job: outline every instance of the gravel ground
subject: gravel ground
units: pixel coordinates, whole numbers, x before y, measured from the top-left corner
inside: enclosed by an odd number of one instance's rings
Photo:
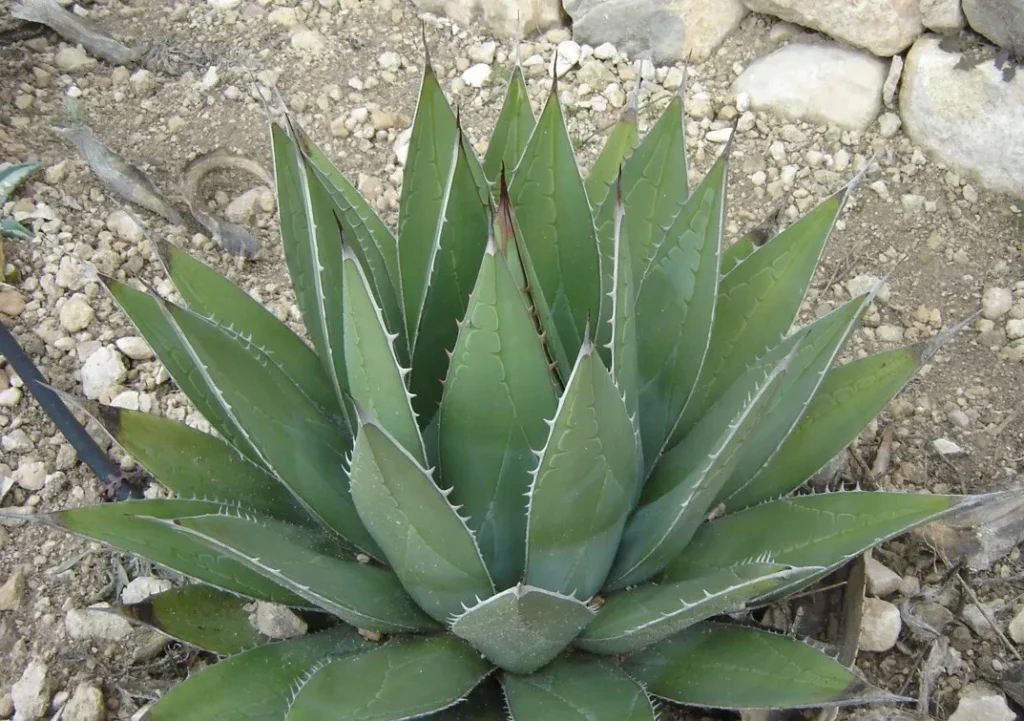
[[[90,15],[124,40],[160,37],[203,64],[182,76],[138,72],[89,60],[50,34],[0,48],[0,163],[39,159],[45,166],[4,209],[38,231],[33,242],[6,242],[7,257],[19,279],[0,287],[0,317],[55,386],[78,393],[91,384],[101,399],[204,426],[88,271],[88,264],[119,279],[138,279],[165,295],[172,290],[145,235],[181,244],[255,293],[280,317],[297,324],[299,316],[286,275],[272,205],[248,175],[225,174],[204,185],[212,207],[249,217],[264,250],[240,267],[203,237],[136,208],[137,222],[102,188],[73,148],[46,128],[62,113],[63,95],[78,96],[99,138],[146,170],[175,201],[181,168],[196,154],[224,146],[270,165],[265,119],[250,84],[276,85],[303,125],[393,225],[403,173],[399,159],[414,106],[422,67],[421,21],[411,3],[383,0],[152,2],[112,0],[88,6]],[[801,315],[804,320],[823,315],[883,276],[890,279],[844,352],[844,360],[932,336],[983,306],[984,315],[950,343],[857,442],[846,477],[862,481],[884,437],[891,434],[891,461],[875,485],[893,489],[977,493],[1006,487],[1024,462],[1024,284],[1019,204],[978,187],[931,160],[893,127],[860,133],[784,121],[731,104],[727,88],[742,68],[784,42],[768,18],[752,15],[713,59],[692,68],[638,68],[616,54],[583,50],[581,64],[559,80],[569,127],[587,166],[640,75],[641,129],[653,121],[686,74],[691,184],[710,167],[734,118],[739,118],[731,177],[728,240],[733,240],[781,203],[788,220],[845,184],[873,155],[877,160],[840,222]],[[75,610],[100,602],[115,602],[128,580],[161,574],[145,565],[43,527],[6,521],[0,527],[0,683],[0,719],[12,716],[12,694],[21,718],[110,719],[127,719],[198,663],[193,653],[144,630],[110,622],[105,615]],[[932,685],[930,714],[949,719],[969,683],[998,680],[1018,662],[1024,569],[1016,550],[986,571],[951,576],[926,545],[911,537],[885,545],[875,556],[896,574],[869,604],[869,622],[899,627],[899,605],[926,598],[945,625],[938,645],[904,627],[897,643],[883,652],[862,652],[858,664],[867,678],[893,692],[917,696],[922,666],[929,657],[942,669]],[[4,509],[32,513],[98,502],[102,491],[8,368],[0,367],[0,477],[15,481],[3,499]],[[501,103],[514,46],[428,16],[423,23],[435,68],[461,113],[469,136],[481,153]],[[532,98],[538,110],[551,85],[546,64],[569,31],[556,31],[522,45]],[[1011,717],[962,715],[955,720]],[[113,451],[126,469],[134,462]]]

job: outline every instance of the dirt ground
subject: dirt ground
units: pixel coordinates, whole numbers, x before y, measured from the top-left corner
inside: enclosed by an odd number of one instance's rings
[[[23,210],[39,210],[34,241],[6,243],[7,256],[21,278],[12,285],[28,304],[14,316],[0,316],[55,386],[80,392],[80,345],[134,335],[129,323],[95,283],[66,269],[81,259],[120,279],[137,278],[160,290],[164,275],[148,241],[128,242],[107,228],[107,216],[125,206],[102,190],[74,149],[47,128],[62,113],[62,97],[74,88],[98,137],[146,171],[176,201],[181,168],[196,154],[224,146],[271,166],[264,114],[249,85],[275,83],[308,132],[395,224],[401,170],[392,147],[413,114],[422,64],[421,23],[411,2],[324,0],[294,3],[307,27],[320,33],[325,45],[316,54],[293,46],[290,29],[267,19],[269,11],[292,5],[288,0],[246,0],[228,12],[196,0],[110,0],[88,5],[90,16],[126,42],[158,37],[198,61],[197,69],[184,75],[138,76],[101,62],[74,71],[58,67],[60,43],[52,32],[0,47],[0,161],[40,160],[45,166],[15,197]],[[825,313],[851,297],[846,284],[859,276],[889,277],[887,296],[876,303],[844,352],[844,359],[928,337],[979,309],[986,288],[1006,288],[1024,314],[1022,204],[987,191],[923,155],[901,134],[891,137],[810,126],[758,114],[755,127],[737,135],[730,185],[729,241],[777,206],[769,188],[784,164],[799,168],[785,198],[803,211],[853,177],[859,162],[875,154],[878,163],[858,190],[832,239],[802,314],[804,320]],[[10,714],[10,691],[31,658],[44,659],[59,706],[80,682],[102,688],[109,718],[127,719],[188,671],[193,655],[140,629],[117,641],[69,637],[65,612],[99,601],[113,602],[125,581],[147,569],[93,545],[35,525],[6,522],[0,528],[0,580],[21,572],[25,589],[0,619],[0,718]],[[1005,325],[1017,308],[988,325],[972,325],[947,345],[860,439],[853,452],[869,468],[886,428],[893,430],[892,458],[879,487],[972,494],[1004,488],[1024,463],[1024,348],[1013,349]],[[904,587],[938,591],[956,619],[944,633],[963,660],[956,672],[938,677],[928,711],[940,721],[951,713],[966,682],[998,679],[1019,661],[1019,647],[987,629],[970,626],[972,599],[919,540],[906,539],[889,544],[875,556],[902,576]],[[0,436],[23,430],[0,454],[0,478],[27,461],[41,461],[49,478],[38,493],[13,486],[2,506],[38,512],[99,501],[99,487],[35,403],[27,398],[12,407],[0,406]],[[704,91],[713,105],[712,116],[687,120],[692,185],[722,148],[704,137],[707,131],[732,121],[727,88],[740,69],[778,45],[769,17],[750,16],[714,59],[689,69],[687,98]],[[490,83],[476,90],[456,79],[469,64],[469,50],[490,37],[429,19],[423,24],[435,68],[458,105],[472,142],[484,143],[500,108],[513,45],[500,41]],[[282,316],[298,321],[272,214],[257,210],[255,221],[264,251],[240,269],[204,239],[136,208],[151,237],[169,237],[251,289]],[[619,109],[579,89],[596,81],[572,71],[560,81],[571,131],[586,164],[596,154]],[[1003,633],[1024,604],[1024,565],[1016,552],[986,572],[961,574]],[[857,664],[869,680],[895,693],[916,697],[922,660],[930,645],[905,630],[896,648],[880,654],[862,653]],[[122,386],[165,412],[187,416],[183,396],[161,380],[154,361],[134,361]],[[59,324],[60,308],[76,293],[83,293],[96,315],[86,329],[70,333]],[[229,174],[205,186],[219,207],[257,184],[250,176]],[[655,81],[641,92],[641,125],[653,122],[665,93]],[[629,91],[637,74],[633,66],[607,62],[610,78]],[[551,84],[542,67],[527,73],[538,108]],[[552,43],[529,37],[525,55],[552,56]],[[955,442],[964,452],[941,456],[932,444],[937,438]],[[777,139],[784,142],[785,158],[774,159],[768,149]],[[854,160],[848,169],[835,169],[841,150]],[[0,28],[10,27],[6,2],[0,2]],[[861,463],[853,462],[846,477],[863,479]],[[399,55],[398,67],[380,62],[388,51]],[[908,194],[924,198],[928,207],[902,200]],[[751,180],[765,171],[768,184]]]

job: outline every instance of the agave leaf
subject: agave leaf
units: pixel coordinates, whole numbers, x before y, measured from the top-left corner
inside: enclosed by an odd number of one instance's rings
[[[821,570],[800,568],[765,562],[752,562],[721,570],[699,578],[669,584],[640,586],[614,594],[607,599],[598,616],[581,634],[575,645],[587,651],[602,654],[623,654],[642,650],[712,616],[742,610],[750,600],[761,597],[790,582],[801,579]]]
[[[617,668],[598,659],[581,656],[562,657],[541,671],[528,675],[502,674],[502,681],[509,707],[511,721],[654,721],[656,714],[650,699],[642,687]]]
[[[147,721],[207,721],[212,718],[225,721],[284,721],[293,693],[293,688],[323,663],[324,659],[363,652],[374,647],[351,628],[340,626],[325,632],[262,646],[217,663],[172,688],[146,715]]]
[[[533,293],[543,296],[553,318],[554,330],[547,341],[563,346],[552,354],[562,363],[574,358],[583,344],[585,331],[590,319],[598,317],[600,306],[600,262],[593,218],[557,97],[558,90],[556,82],[508,189],[537,284],[533,288]],[[569,375],[571,367],[559,365],[563,379]]]
[[[234,447],[255,463],[262,463],[261,458],[223,406],[217,393],[207,376],[201,372],[193,349],[177,327],[164,311],[163,301],[157,297],[135,289],[111,278],[103,278],[106,287],[151,347],[177,385],[215,430]]]
[[[407,332],[412,346],[429,279],[431,258],[435,251],[438,230],[443,224],[446,191],[458,148],[458,129],[455,116],[445,97],[428,58],[425,63],[403,179],[398,224],[398,256],[400,272],[400,287]]]
[[[791,354],[772,368],[752,367],[730,390],[684,441],[667,454],[657,466],[641,497],[641,505],[628,521],[617,557],[609,577],[608,587],[617,589],[647,580],[665,568],[685,547],[708,512],[754,434],[766,417],[792,359]]]
[[[749,257],[759,249],[752,235],[747,235],[742,237],[728,247],[723,249],[721,253],[720,267],[719,271],[721,276],[727,275],[738,265]]]
[[[33,237],[33,231],[12,218],[0,219],[0,236],[20,240],[27,240]]]
[[[118,611],[126,617],[152,627],[177,640],[222,655],[233,655],[267,643],[271,640],[255,629],[249,620],[249,600],[202,584],[192,584],[157,594],[141,602],[119,606]]]
[[[355,561],[342,560],[335,544],[304,529],[269,519],[223,513],[174,519],[173,524],[185,534],[197,537],[211,547],[234,555],[253,570],[291,590],[312,604],[337,616],[353,626],[381,632],[415,632],[433,629],[436,625],[417,608],[403,591],[397,577],[391,572]]]
[[[627,231],[632,250],[632,267],[637,278],[643,277],[646,273],[654,252],[689,194],[685,148],[683,101],[682,95],[677,93],[654,126],[625,163],[623,170],[624,199],[627,223]],[[605,199],[606,204],[613,200],[610,196]]]
[[[166,271],[190,310],[236,332],[250,339],[252,344],[265,350],[267,356],[284,370],[305,395],[325,413],[340,419],[344,418],[333,384],[315,352],[294,332],[246,292],[216,271],[178,247],[162,240],[157,242],[158,251]]]
[[[494,664],[511,673],[532,673],[554,659],[594,617],[594,612],[584,602],[539,588],[517,584],[467,610],[453,620],[451,628],[453,633],[469,642]]]
[[[344,471],[348,442],[337,423],[327,417],[292,384],[276,365],[262,362],[241,337],[233,337],[208,320],[168,303],[167,312],[193,351],[199,368],[236,424],[256,451],[261,462],[302,502],[305,509],[354,545],[376,557],[380,551],[361,523],[346,487]]]
[[[640,386],[640,415],[644,454],[648,467],[652,466],[673,433],[697,380],[710,338],[719,280],[718,263],[724,214],[729,150],[728,146],[695,191],[681,207],[662,237],[650,246],[651,257],[638,281],[636,305]]]
[[[384,550],[386,557],[408,593],[430,616],[444,623],[480,598],[485,598],[493,594],[494,588],[472,532],[433,481],[430,474],[381,427],[364,415],[357,437],[351,467],[351,487],[354,500],[367,528]]]
[[[210,547],[199,540],[182,535],[161,520],[200,514],[217,513],[224,506],[218,502],[187,500],[161,500],[130,501],[58,511],[41,516],[40,520],[88,538],[140,556],[221,589],[241,594],[248,597],[295,606],[308,606],[303,599],[275,583],[252,571],[233,555],[211,553]]]
[[[911,528],[976,501],[953,496],[856,491],[794,497],[761,504],[702,525],[683,552],[668,566],[663,577],[664,583],[698,578],[718,570],[728,568],[752,558],[767,557],[776,563],[804,567],[820,566],[824,570],[815,577],[780,588],[773,595],[789,593],[810,583],[870,548],[902,534]]]
[[[510,173],[516,168],[536,124],[536,120],[533,114],[524,77],[520,65],[516,63],[510,77],[504,101],[492,134],[483,163],[483,172],[490,184],[497,183],[503,167]]]
[[[302,525],[314,523],[313,519],[294,496],[271,474],[242,455],[225,441],[181,423],[165,419],[153,414],[119,408],[61,394],[66,401],[78,406],[94,420],[144,468],[174,493],[185,498],[204,498],[243,504],[248,508],[266,515]]]
[[[508,193],[506,175],[503,171],[498,180],[499,189],[497,209],[492,214],[490,229],[493,235],[496,246],[507,263],[517,288],[525,295],[528,305],[533,302],[527,283],[522,257],[524,250],[515,216]],[[549,315],[541,317],[542,323],[546,327],[553,325]]]
[[[709,347],[692,397],[688,401],[682,418],[671,438],[673,442],[684,437],[693,425],[744,370],[748,359],[757,357],[778,344],[788,331],[799,309],[823,249],[852,186],[848,186],[823,202],[789,227],[721,279]]]
[[[286,716],[286,721],[321,721],[325,719],[372,719],[376,721],[400,721],[442,710],[458,703],[491,672],[492,668],[467,644],[451,635],[395,640],[371,651],[330,659],[300,685]]]
[[[913,347],[900,349],[859,359],[830,370],[796,427],[775,453],[745,486],[725,500],[730,509],[743,509],[766,500],[780,497],[796,489],[850,443],[916,373],[927,356],[924,343]]]
[[[752,628],[704,622],[627,660],[623,668],[653,695],[683,704],[724,709],[741,709],[830,707],[886,701],[893,702],[904,700],[869,685],[836,660],[815,648],[790,637]]]
[[[8,166],[0,171],[0,205],[6,203],[10,194],[32,174],[41,168],[43,164],[36,162],[25,162]]]
[[[631,263],[631,256],[624,217],[624,206],[621,200],[616,206],[611,262],[611,289],[608,296],[610,308],[610,338],[609,345],[612,376],[623,399],[635,431],[638,457],[637,474],[642,471],[642,447],[640,435],[639,402],[639,359],[635,280]],[[621,184],[615,191],[621,195]],[[640,490],[640,484],[636,484],[636,491]]]
[[[493,677],[484,680],[463,700],[441,711],[422,717],[431,721],[507,721],[504,697],[500,686]]]
[[[380,306],[389,330],[400,335],[396,342],[396,352],[403,366],[409,362],[408,340],[405,333],[399,291],[398,245],[395,237],[370,205],[294,120],[290,117],[290,128],[297,140],[306,164],[333,203],[335,215],[342,227],[343,234],[355,253],[370,280],[375,299]]]
[[[592,209],[596,210],[602,207],[622,169],[623,165],[637,146],[638,140],[637,105],[635,93],[618,119],[593,165],[585,181],[585,188]]]
[[[330,197],[305,163],[293,130],[290,134],[274,123],[271,130],[282,243],[290,276],[295,287],[296,299],[314,346],[333,384],[339,403],[343,403],[348,391],[343,340],[344,320],[341,311],[343,304],[342,240]]]
[[[433,247],[428,263],[428,278],[419,307],[413,338],[413,362],[410,383],[416,409],[425,422],[434,416],[442,394],[442,384],[448,372],[448,352],[456,342],[459,321],[464,317],[471,291],[478,275],[488,235],[488,219],[485,205],[481,203],[469,160],[473,153],[461,131],[458,136],[452,168],[445,188],[444,201],[433,241]]]
[[[567,595],[589,598],[600,589],[611,567],[636,491],[637,451],[633,427],[619,392],[596,352],[588,330],[576,363],[554,417],[547,443],[541,452],[530,493],[527,527],[526,580],[528,584]]]
[[[452,357],[439,412],[439,447],[442,482],[453,489],[452,501],[461,506],[498,588],[508,588],[522,577],[525,560],[526,496],[536,461],[532,450],[543,446],[548,431],[543,419],[552,418],[558,403],[541,341],[507,264],[492,241],[486,253]]]
[[[761,424],[748,443],[731,476],[719,493],[717,500],[724,501],[750,483],[760,468],[770,459],[792,431],[812,400],[832,364],[870,302],[874,295],[863,295],[818,320],[809,328],[805,338],[794,352],[793,364],[783,380],[778,394],[768,412],[771,422]]]
[[[400,367],[394,348],[394,336],[388,333],[380,308],[374,301],[367,277],[352,252],[347,248],[343,251],[344,277],[344,332],[346,363],[349,375],[348,384],[356,405],[374,415],[381,423],[422,466],[426,463],[425,449],[406,384],[405,375],[408,371]]]

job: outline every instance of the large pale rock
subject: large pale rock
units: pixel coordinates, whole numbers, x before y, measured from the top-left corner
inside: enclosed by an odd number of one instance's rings
[[[649,57],[656,64],[671,64],[684,59],[699,61],[707,59],[738,26],[748,11],[741,0],[564,0],[564,8],[573,20],[574,39],[595,46],[610,42],[619,50],[634,58]]]
[[[1024,127],[1021,111],[1024,106],[1024,74],[1019,73],[1013,81],[1007,83],[992,63],[984,63],[967,70],[953,69],[961,55],[940,50],[938,38],[926,37],[919,40],[908,55],[900,95],[900,111],[904,130],[913,141],[929,150],[945,162],[973,175],[991,189],[1024,197]]]
[[[964,16],[960,0],[920,0],[920,6],[923,24],[928,29],[942,33],[955,32],[964,26]]]
[[[420,10],[448,17],[465,27],[484,29],[495,35],[505,37],[514,37],[517,32],[517,22],[521,22],[523,36],[528,36],[562,24],[562,10],[560,0],[412,0]]]
[[[881,91],[887,75],[889,63],[863,52],[834,45],[816,45],[794,43],[756,60],[734,82],[732,89],[734,95],[745,93],[749,96],[752,109],[776,112],[790,119],[829,123],[848,129],[865,129],[874,121],[882,106]]]
[[[1003,694],[997,690],[986,685],[976,683],[967,685],[961,693],[961,698],[955,711],[949,717],[949,721],[1014,721],[1017,717],[1009,707]]]
[[[924,31],[919,0],[744,0],[752,11],[773,15],[787,21],[808,27],[867,50],[879,56],[891,56],[905,50]]]
[[[963,11],[972,29],[984,36],[1000,47],[1013,49],[1019,52],[1024,52],[1024,0],[963,0]]]

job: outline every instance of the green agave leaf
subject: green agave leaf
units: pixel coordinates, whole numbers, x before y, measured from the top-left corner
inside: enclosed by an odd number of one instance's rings
[[[275,583],[252,571],[233,556],[212,553],[209,546],[197,539],[184,536],[160,520],[200,514],[217,513],[223,506],[220,502],[160,499],[131,501],[65,510],[47,514],[39,519],[66,530],[137,555],[218,588],[253,598],[296,606],[307,606],[303,599]]]
[[[257,464],[262,463],[262,459],[224,407],[208,376],[201,371],[195,352],[181,332],[164,310],[164,303],[160,298],[138,290],[111,278],[102,278],[106,287],[151,347],[177,385],[215,430],[236,449]]]
[[[12,218],[0,219],[0,236],[18,240],[27,240],[35,236],[31,230]]]
[[[400,334],[396,341],[396,352],[403,366],[409,362],[408,340],[406,336],[398,287],[399,281],[398,244],[392,232],[358,191],[330,161],[326,155],[301,128],[294,119],[290,117],[290,129],[295,135],[307,166],[330,198],[344,237],[355,253],[370,280],[376,302],[380,305],[389,331]]]
[[[497,210],[492,212],[490,228],[499,251],[508,264],[517,288],[522,292],[528,306],[534,302],[528,286],[522,259],[525,252],[509,196],[506,174],[502,172],[498,181],[499,189]],[[549,313],[540,319],[547,322],[547,326],[553,325]]]
[[[359,513],[370,532],[384,550],[386,557],[409,595],[432,617],[444,623],[480,598],[491,596],[494,588],[472,532],[433,481],[430,474],[391,436],[373,420],[363,417],[354,450],[351,468],[351,490]]]
[[[771,458],[794,429],[810,403],[850,334],[856,327],[863,312],[874,297],[870,294],[857,298],[815,322],[808,330],[806,336],[794,352],[793,364],[783,380],[779,391],[768,411],[771,422],[761,424],[746,447],[730,478],[719,493],[717,501],[725,501],[748,485],[762,466]]]
[[[8,166],[0,171],[0,205],[5,203],[12,192],[28,178],[33,173],[41,168],[43,164],[36,162],[26,162]]]
[[[600,306],[600,261],[593,219],[558,100],[556,83],[553,87],[543,112],[525,150],[509,189],[510,196],[537,283],[531,282],[535,295],[542,295],[552,315],[555,332],[548,337],[548,342],[562,345],[552,354],[559,360],[562,377],[568,377],[572,367],[560,365],[573,359],[583,344],[585,331],[590,319],[598,317]]]
[[[433,721],[507,721],[504,697],[500,686],[493,677],[484,680],[463,700],[441,711],[421,717]]]
[[[683,552],[668,566],[663,577],[663,582],[674,582],[702,577],[715,571],[731,567],[752,558],[767,557],[776,563],[804,567],[819,566],[823,568],[822,576],[870,548],[907,531],[913,527],[976,501],[953,496],[858,491],[794,497],[761,504],[702,525]],[[779,589],[776,593],[790,592],[813,581],[813,577],[806,581]]]
[[[594,618],[595,614],[586,604],[576,599],[534,587],[518,584],[477,604],[452,621],[452,632],[470,643],[495,665],[512,673],[529,674],[544,666],[562,652],[584,627]]]
[[[651,258],[639,278],[636,304],[640,387],[640,415],[644,454],[648,467],[652,467],[674,432],[696,383],[710,338],[719,280],[718,263],[724,214],[729,147],[727,147],[695,191],[681,207],[663,235],[650,246]]]
[[[722,251],[719,271],[721,276],[724,276],[731,272],[735,267],[748,258],[759,249],[752,236],[744,236],[727,248]]]
[[[119,408],[61,394],[66,401],[78,406],[95,421],[144,468],[174,493],[185,498],[204,498],[242,504],[257,512],[301,525],[316,523],[294,496],[268,471],[252,462],[223,440],[180,423],[162,418],[153,414]]]
[[[765,562],[751,562],[715,572],[701,578],[662,585],[644,585],[620,592],[609,597],[595,620],[582,632],[575,645],[591,653],[610,654],[630,653],[644,649],[712,616],[742,610],[750,600],[761,597],[788,583],[821,572],[820,568],[800,568]]]
[[[207,721],[213,718],[225,721],[284,721],[295,687],[327,659],[363,652],[374,647],[351,628],[338,627],[329,631],[262,646],[217,663],[172,688],[146,715],[147,721]]]
[[[285,721],[322,721],[326,719],[359,719],[365,721],[400,721],[442,710],[458,703],[491,672],[492,668],[467,644],[450,635],[421,638],[403,638],[367,652],[332,658],[301,684],[288,710]]]
[[[444,202],[434,238],[432,252],[428,262],[428,277],[415,326],[413,361],[410,383],[416,409],[422,419],[428,420],[435,415],[442,393],[444,379],[448,372],[448,351],[455,344],[458,333],[458,324],[465,315],[470,294],[478,275],[488,236],[488,220],[486,208],[481,202],[469,159],[473,152],[460,130],[457,140],[451,173],[446,184]]]
[[[256,451],[261,462],[300,500],[307,511],[359,548],[376,557],[380,551],[360,521],[345,484],[345,461],[349,446],[345,435],[334,420],[322,414],[275,365],[261,362],[242,337],[232,337],[208,320],[168,303],[167,312],[193,351],[197,364],[235,423]]]
[[[642,473],[642,441],[640,435],[639,402],[639,369],[635,283],[628,240],[625,236],[624,206],[620,201],[616,206],[615,230],[613,236],[611,266],[611,290],[608,296],[610,303],[610,341],[608,347],[610,351],[611,373],[623,399],[635,431],[637,448],[637,473]],[[640,491],[640,484],[636,484],[636,492]],[[621,193],[621,184],[615,192]]]
[[[885,701],[895,702],[905,700],[868,685],[849,669],[821,651],[790,637],[752,628],[710,623],[704,623],[686,630],[679,635],[627,660],[623,669],[644,686],[651,694],[683,704],[709,708],[740,709],[829,707]]]
[[[927,346],[920,344],[913,347],[896,350],[859,359],[830,370],[796,427],[775,453],[746,485],[725,501],[730,509],[743,509],[767,500],[780,497],[796,489],[852,441],[871,420],[877,416],[914,375],[929,355]]]
[[[512,71],[505,96],[504,102],[487,148],[483,163],[483,172],[490,184],[497,183],[503,167],[510,173],[516,168],[537,122],[533,114],[522,69],[517,62]]]
[[[341,420],[345,418],[333,385],[318,356],[300,337],[246,292],[219,273],[181,249],[164,240],[156,241],[158,252],[167,273],[190,310],[246,337],[283,370],[311,401],[317,404],[323,412]]]
[[[394,336],[388,333],[382,313],[373,298],[367,278],[353,253],[346,248],[343,252],[344,295],[344,332],[346,363],[349,375],[348,384],[356,405],[374,415],[416,459],[423,466],[426,462],[426,453],[405,380],[407,369],[400,368],[393,344]]]
[[[541,671],[528,675],[502,674],[502,680],[509,706],[511,721],[654,721],[657,716],[651,701],[642,687],[617,668],[598,659],[584,656],[570,656],[559,659]]]
[[[398,256],[400,272],[400,286],[407,332],[412,346],[430,275],[430,259],[435,250],[437,230],[442,224],[446,190],[458,147],[458,130],[456,118],[443,93],[428,57],[425,63],[403,179],[398,224]]]
[[[541,452],[530,493],[527,527],[526,580],[528,584],[567,595],[589,598],[600,589],[611,567],[636,491],[637,452],[634,429],[618,390],[596,351],[587,328],[585,340],[553,420],[547,443]]]
[[[655,125],[628,159],[622,170],[627,229],[633,254],[631,264],[637,278],[643,277],[646,273],[654,252],[689,194],[685,146],[683,100],[681,91],[672,100]],[[610,195],[605,200],[605,204],[613,201]]]
[[[730,389],[687,438],[662,459],[642,493],[640,506],[627,523],[620,548],[609,577],[608,588],[616,589],[646,581],[662,570],[683,550],[711,509],[713,503],[757,429],[765,420],[793,358],[788,356],[773,367],[754,366]]]
[[[417,632],[434,629],[436,625],[418,609],[403,591],[397,577],[389,571],[355,561],[340,559],[337,547],[305,529],[269,519],[259,519],[253,516],[218,514],[175,519],[174,523],[182,532],[199,538],[211,547],[234,555],[255,571],[356,627],[387,633]]]
[[[332,382],[339,401],[343,402],[348,392],[343,340],[344,321],[341,311],[343,304],[342,240],[330,197],[305,163],[296,138],[298,132],[293,129],[287,132],[276,124],[272,124],[271,132],[282,242],[290,277],[295,288],[297,303],[314,346]]]
[[[154,628],[171,637],[188,644],[222,655],[233,655],[267,643],[271,640],[255,629],[249,620],[249,612],[246,608],[250,600],[205,585],[195,584],[173,589],[153,596],[142,602],[120,606],[118,610],[125,616]]]
[[[693,425],[744,370],[748,362],[779,343],[788,331],[799,309],[823,249],[852,186],[847,186],[798,220],[721,279],[709,346],[693,395],[688,401],[682,418],[671,438],[672,442],[683,438]]]
[[[585,189],[592,209],[596,210],[600,208],[609,194],[621,172],[623,165],[638,145],[637,103],[635,92],[627,106],[620,115],[585,181]]]
[[[467,524],[476,533],[478,545],[497,586],[505,589],[521,579],[525,561],[527,495],[536,461],[533,449],[542,447],[548,434],[544,420],[553,417],[558,403],[543,348],[532,319],[507,264],[492,239],[481,263],[479,276],[453,352],[439,412],[439,447],[442,482],[453,489],[452,501],[468,516]]]

